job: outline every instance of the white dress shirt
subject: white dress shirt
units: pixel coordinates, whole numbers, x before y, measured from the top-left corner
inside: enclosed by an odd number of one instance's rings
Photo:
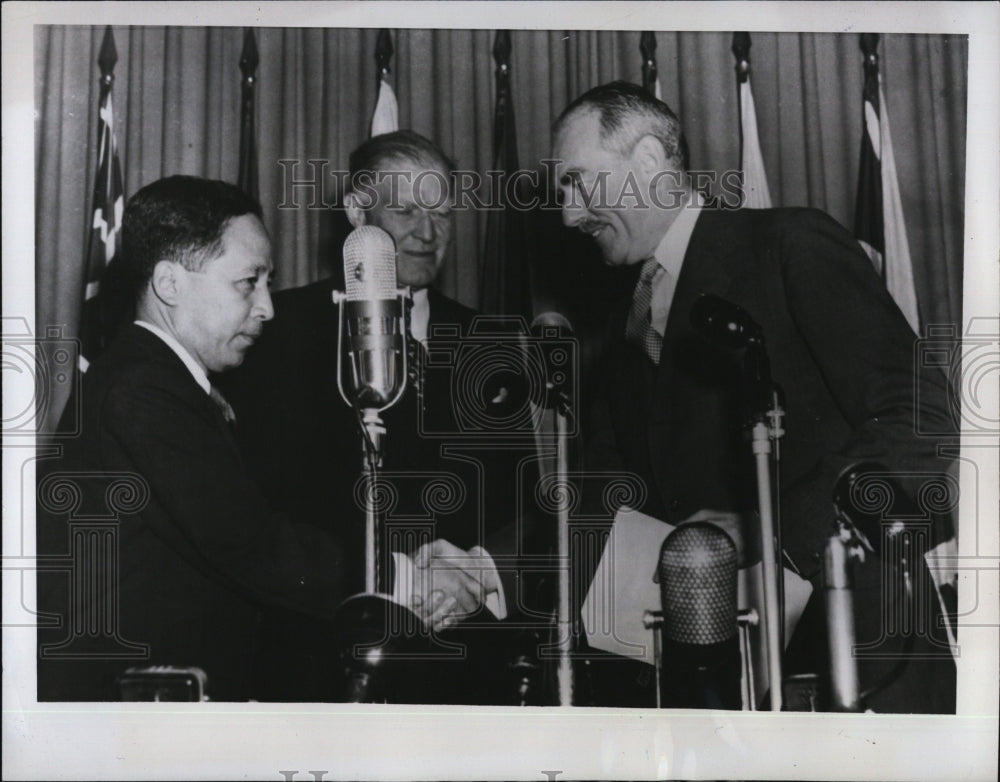
[[[133,323],[149,331],[158,337],[179,357],[200,387],[204,390],[206,394],[211,395],[211,385],[206,373],[190,354],[174,337],[157,326],[145,321],[136,319]]]
[[[430,313],[427,289],[423,288],[412,292],[412,304],[410,312],[410,335],[426,348]]]
[[[650,310],[651,324],[660,336],[664,335],[670,308],[679,275],[695,224],[705,203],[705,197],[698,192],[689,194],[674,221],[667,230],[653,254],[658,263],[667,273],[660,276],[653,288]]]

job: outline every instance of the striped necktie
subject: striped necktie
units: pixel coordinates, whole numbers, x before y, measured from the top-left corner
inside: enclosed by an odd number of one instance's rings
[[[651,306],[653,290],[665,271],[655,258],[650,258],[644,262],[633,296],[626,326],[626,340],[642,349],[655,365],[659,363],[662,337],[654,328],[651,321]]]
[[[225,420],[228,424],[235,425],[236,419],[235,413],[232,407],[218,389],[213,385],[211,385],[209,395],[211,399],[219,408]]]

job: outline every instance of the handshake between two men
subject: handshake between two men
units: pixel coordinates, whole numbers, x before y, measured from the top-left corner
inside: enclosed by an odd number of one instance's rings
[[[503,587],[493,558],[480,546],[475,546],[466,551],[440,537],[419,547],[412,559],[396,555],[397,578],[393,598],[414,612],[429,630],[438,631],[454,625],[485,607],[497,619],[507,618],[507,608]],[[734,543],[739,567],[747,567],[760,558],[759,544],[752,532],[744,528],[744,518],[738,513],[705,509],[692,515],[681,523],[707,522],[721,529]]]
[[[396,555],[397,578],[393,598],[414,612],[427,628],[437,631],[453,625],[485,607],[498,619],[504,619],[507,613],[500,578],[492,558],[481,546],[475,546],[465,551],[446,540],[439,538],[420,547],[411,560],[401,555]]]

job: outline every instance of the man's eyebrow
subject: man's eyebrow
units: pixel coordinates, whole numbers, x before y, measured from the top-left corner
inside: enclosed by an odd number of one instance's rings
[[[256,276],[265,275],[274,275],[274,267],[270,264],[257,264],[248,268],[246,272],[255,274]]]

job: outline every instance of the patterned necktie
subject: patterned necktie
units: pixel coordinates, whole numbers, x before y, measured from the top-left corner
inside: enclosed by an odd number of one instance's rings
[[[209,395],[211,399],[219,408],[225,420],[228,424],[235,425],[236,419],[235,413],[232,407],[216,387],[211,385]]]
[[[626,326],[626,339],[642,349],[655,365],[659,363],[662,338],[652,325],[651,316],[651,306],[653,290],[665,271],[655,258],[651,258],[644,262],[634,294]]]

